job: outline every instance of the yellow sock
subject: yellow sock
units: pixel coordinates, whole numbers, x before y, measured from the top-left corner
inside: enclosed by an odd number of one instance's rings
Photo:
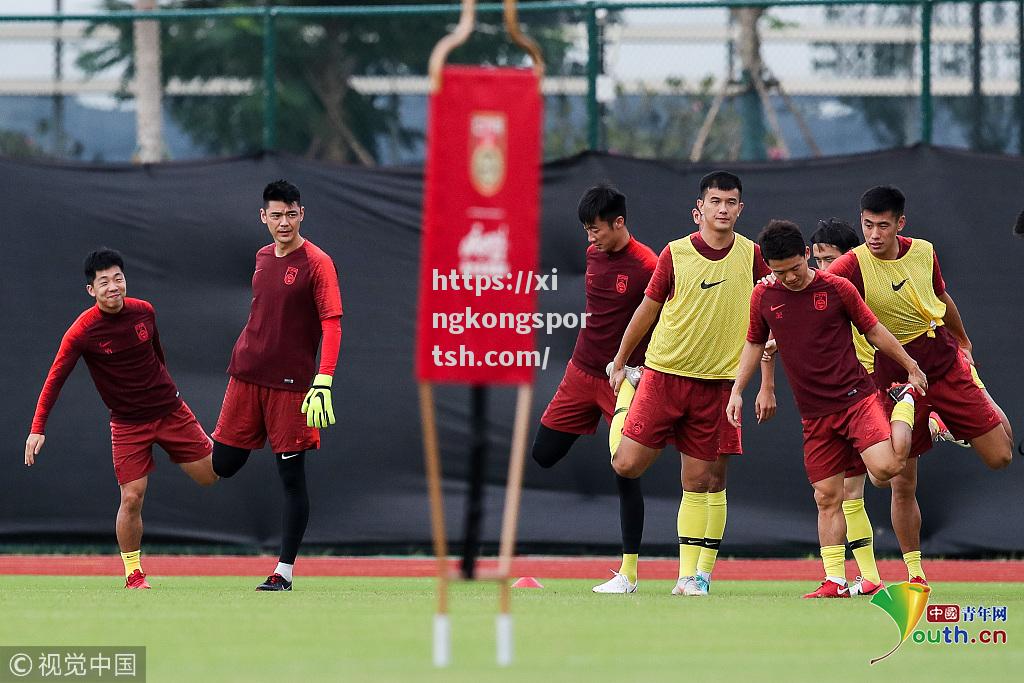
[[[823,562],[826,577],[830,577],[840,579],[845,583],[845,545],[821,546],[820,551]]]
[[[638,554],[622,554],[622,562],[620,566],[619,573],[624,575],[632,584],[636,584],[638,573]]]
[[[126,578],[132,574],[135,570],[141,570],[141,549],[126,553],[121,553],[121,557],[123,561]]]
[[[915,407],[914,403],[902,400],[895,405],[891,415],[891,422],[899,421],[905,423],[913,429],[915,413]]]
[[[677,518],[677,527],[679,544],[680,568],[679,577],[695,576],[697,571],[697,563],[704,541],[704,534],[707,527],[708,513],[708,494],[684,491]]]
[[[697,571],[710,575],[714,568],[726,524],[727,514],[727,505],[726,490],[708,493],[708,517],[707,524],[704,534],[704,546],[701,550],[697,563]]]
[[[609,446],[612,459],[613,459],[622,437],[622,432],[630,404],[635,394],[635,390],[628,380],[624,380],[620,387],[619,393],[616,398],[615,410],[610,424],[609,439]]]
[[[903,554],[903,558],[907,566],[908,570],[909,578],[919,577],[926,580],[927,579],[921,565],[921,550],[913,551]]]
[[[873,552],[873,532],[870,521],[864,506],[864,498],[852,500],[844,500],[842,505],[847,527],[847,535],[848,545],[857,562],[861,576],[871,582],[876,584],[880,582],[880,577]]]

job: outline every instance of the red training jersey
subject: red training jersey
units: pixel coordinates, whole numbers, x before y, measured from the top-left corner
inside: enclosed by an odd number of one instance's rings
[[[301,247],[282,257],[275,256],[275,244],[266,245],[257,252],[252,283],[253,296],[249,318],[234,347],[228,370],[230,375],[240,380],[261,386],[305,392],[316,373],[316,356],[323,328],[322,321],[339,318],[343,312],[336,268],[330,257],[307,239]],[[335,358],[325,359],[325,364],[333,371],[337,350],[336,345],[333,350]]]
[[[674,295],[674,265],[670,248],[667,244],[659,256],[656,268],[645,293],[650,298],[663,304]],[[708,245],[697,231],[690,235],[691,242],[699,254],[708,260],[717,261],[727,257],[735,241],[727,247],[720,249],[713,248]],[[755,243],[752,276],[754,283],[771,273],[761,253],[760,246]]]
[[[138,424],[157,420],[173,412],[182,404],[177,389],[167,370],[157,328],[154,308],[148,301],[125,297],[122,309],[116,314],[104,313],[96,305],[83,312],[65,333],[39,396],[30,432],[44,434],[47,420],[62,387],[80,357],[84,358],[98,392],[110,411],[112,422]]]
[[[580,369],[593,376],[606,377],[605,367],[616,355],[623,335],[633,314],[643,299],[645,289],[657,264],[657,258],[651,249],[632,237],[628,244],[618,252],[606,253],[590,245],[587,250],[586,283],[586,312],[588,316],[585,328],[580,329],[571,360]],[[642,367],[652,328],[629,357],[627,365]]]
[[[944,325],[935,330],[936,334],[934,338],[923,335],[904,345],[904,349],[916,361],[927,376],[939,376],[945,373],[957,359],[959,352],[959,346],[955,338],[946,330]],[[849,251],[836,260],[829,269],[829,273],[843,277],[852,283],[862,298],[865,294],[864,283],[857,256],[853,251]],[[887,388],[894,382],[905,381],[905,370],[893,360],[883,354],[876,353],[874,373],[877,386]],[[937,256],[937,252],[933,251],[932,285],[936,296],[941,296],[946,291]],[[899,247],[897,258],[901,258],[906,255],[912,243],[912,238],[897,236]]]
[[[851,322],[864,334],[869,331],[879,322],[850,282],[829,272],[817,270],[811,283],[802,291],[791,291],[779,282],[769,286],[757,285],[752,293],[747,341],[761,345],[769,339],[769,329],[776,338],[798,409],[803,419],[812,419],[841,411],[874,394],[875,386],[857,357],[852,337]]]

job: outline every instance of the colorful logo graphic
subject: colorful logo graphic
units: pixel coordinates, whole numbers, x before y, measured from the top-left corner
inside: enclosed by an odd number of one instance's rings
[[[925,585],[903,582],[886,587],[872,597],[871,603],[885,611],[895,623],[900,632],[900,640],[893,649],[884,655],[870,660],[872,665],[893,654],[910,636],[924,613],[927,606],[930,587]]]

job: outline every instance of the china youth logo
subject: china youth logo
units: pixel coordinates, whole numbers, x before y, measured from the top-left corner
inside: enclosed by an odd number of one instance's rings
[[[285,273],[283,281],[285,285],[291,285],[295,282],[298,272],[298,267],[288,267]]]
[[[875,664],[895,652],[911,634],[924,613],[927,606],[930,587],[922,584],[911,584],[907,582],[902,582],[884,588],[872,597],[871,603],[886,612],[894,622],[900,631],[900,640],[893,649],[884,655],[870,660],[870,664]]]
[[[145,323],[139,323],[135,325],[135,331],[139,340],[144,341],[149,340],[149,335],[148,330]]]
[[[616,291],[620,294],[626,293],[628,285],[628,274],[618,274],[616,282]]]
[[[827,306],[827,292],[815,292],[813,298],[814,308],[818,311],[822,311],[826,310]]]

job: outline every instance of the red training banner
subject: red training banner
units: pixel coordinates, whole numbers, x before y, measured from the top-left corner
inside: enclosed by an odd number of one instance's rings
[[[440,89],[431,96],[427,143],[417,335],[416,375],[419,381],[479,384],[532,382],[533,371],[545,361],[535,349],[534,336],[537,327],[536,292],[545,275],[538,272],[542,101],[538,77],[529,69],[453,66],[443,69]]]

